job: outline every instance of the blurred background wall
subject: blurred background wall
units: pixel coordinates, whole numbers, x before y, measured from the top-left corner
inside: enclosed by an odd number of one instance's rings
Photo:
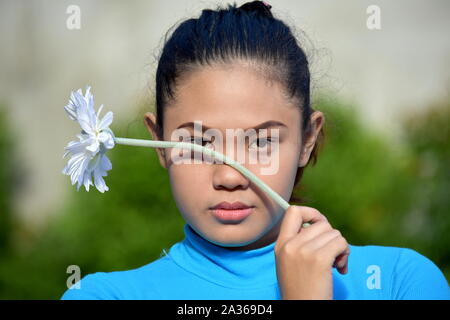
[[[6,190],[13,180],[14,192],[5,192],[11,213],[11,231],[4,231],[4,237],[18,240],[27,249],[11,246],[9,270],[22,264],[15,251],[38,256],[39,250],[48,251],[50,247],[33,247],[55,218],[76,210],[78,202],[92,203],[106,198],[93,191],[94,195],[74,192],[69,178],[60,173],[67,161],[62,159],[63,148],[78,132],[77,124],[68,120],[63,108],[67,103],[71,91],[91,85],[97,107],[101,104],[114,112],[116,128],[124,136],[149,138],[143,130],[142,113],[152,108],[155,68],[166,31],[177,22],[200,15],[202,9],[229,2],[223,1],[170,0],[166,1],[109,1],[3,0],[0,4],[0,110],[4,116],[4,127],[11,135],[11,141],[5,144],[5,160],[14,149],[14,160],[3,161]],[[373,169],[373,177],[379,176],[380,165],[400,149],[405,151],[391,162],[405,164],[404,185],[375,185],[368,174],[367,183],[360,187],[364,190],[382,190],[389,197],[400,188],[421,180],[411,172],[426,172],[428,190],[435,190],[439,195],[440,217],[448,222],[444,204],[449,189],[441,190],[448,187],[448,154],[443,151],[448,135],[446,114],[427,112],[438,107],[448,110],[450,63],[449,13],[450,3],[444,0],[427,1],[423,0],[373,1],[349,0],[342,2],[329,0],[301,1],[270,1],[274,14],[295,28],[311,59],[313,78],[313,93],[318,104],[330,111],[330,118],[374,141],[374,154],[365,165]],[[421,200],[421,207],[411,202],[423,191],[415,189],[404,195],[397,195],[371,211],[373,220],[367,219],[358,224],[363,230],[389,210],[400,212],[393,222],[409,221],[405,235],[416,237],[425,231],[414,225],[415,221],[426,221],[429,201]],[[417,148],[408,145],[429,134],[437,141],[436,150],[444,155],[420,171],[412,160],[417,160],[427,142]],[[332,211],[336,209],[326,207],[326,201],[352,201],[352,195],[334,198],[321,198],[318,193],[332,193],[314,186],[319,169],[325,174],[329,169],[324,150],[323,167],[311,170],[310,185],[312,203]],[[366,23],[369,14],[365,11],[369,5],[377,5],[381,11],[381,30],[368,30]],[[81,29],[70,30],[65,23],[70,15],[66,11],[70,5],[77,5],[81,11]],[[426,124],[404,124],[408,117],[426,119],[430,113],[437,114],[434,134]],[[20,284],[3,282],[5,286],[17,288],[16,296],[33,297],[33,293],[25,293]],[[432,240],[442,242],[442,248],[449,244],[445,228],[436,233],[432,230],[427,232],[447,237]],[[347,176],[349,183],[366,174],[367,170],[358,171],[357,164],[352,165],[355,176]],[[115,260],[109,257],[104,264],[90,264],[87,270],[114,265]],[[153,150],[140,151],[147,163],[155,162]],[[449,253],[440,251],[431,254],[435,261],[444,262]],[[388,180],[401,170],[394,166],[383,176]],[[130,186],[149,183],[137,176],[129,182]],[[167,184],[166,195],[156,195],[161,203],[170,200]],[[163,173],[152,167],[153,176],[160,174],[162,183],[167,183]],[[387,234],[375,232],[371,239],[375,242]],[[343,136],[335,144],[349,145],[342,131]],[[42,296],[51,296],[55,289],[42,290]],[[144,193],[140,199],[143,209],[149,195]],[[413,243],[396,241],[394,236],[389,244],[396,245]],[[416,248],[431,248],[432,241]],[[409,206],[400,208],[397,203],[406,201]],[[53,240],[62,241],[61,234],[55,234]],[[374,203],[383,201],[377,195],[372,198]],[[355,242],[364,240],[355,233]],[[327,154],[333,154],[331,142]],[[329,155],[329,165],[336,159]],[[167,245],[176,238],[166,238]],[[58,257],[64,261],[66,251]],[[117,167],[121,162],[118,150]],[[433,153],[425,152],[427,160]],[[161,248],[155,243],[155,253]],[[360,208],[370,207],[366,202]],[[357,145],[363,148],[367,142]]]

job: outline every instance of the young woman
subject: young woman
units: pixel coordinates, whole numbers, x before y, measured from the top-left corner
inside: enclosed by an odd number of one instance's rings
[[[176,163],[171,149],[157,149],[160,163],[168,172],[175,202],[186,223],[184,227],[185,238],[157,260],[134,270],[92,273],[81,278],[81,289],[68,289],[61,299],[450,299],[448,283],[439,268],[426,257],[409,248],[350,245],[339,231],[332,227],[324,214],[311,207],[292,205],[285,211],[237,170],[225,164],[209,163]],[[222,146],[234,145],[234,139],[225,135],[228,129],[255,129],[240,146],[248,153],[261,151],[278,161],[275,172],[263,176],[260,169],[265,166],[260,162],[245,163],[246,167],[257,175],[284,199],[289,200],[307,165],[316,158],[318,146],[323,135],[324,114],[312,109],[310,103],[310,73],[306,55],[287,25],[273,16],[269,4],[254,0],[239,7],[235,4],[215,10],[203,10],[200,17],[186,20],[178,26],[166,41],[159,60],[156,77],[156,114],[145,113],[145,123],[154,139],[175,140],[174,133],[182,129],[193,140],[218,149],[219,139],[208,139],[202,131],[209,128],[223,134]],[[307,221],[312,223],[308,228],[300,228]],[[196,128],[196,123],[202,125],[200,132]]]

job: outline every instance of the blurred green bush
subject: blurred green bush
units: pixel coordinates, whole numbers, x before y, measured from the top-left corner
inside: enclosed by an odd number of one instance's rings
[[[450,280],[450,218],[449,214],[450,200],[449,194],[450,186],[450,136],[449,132],[450,106],[447,102],[426,108],[423,112],[409,115],[402,121],[403,133],[400,144],[390,141],[382,133],[369,131],[359,119],[356,110],[332,100],[321,99],[317,109],[324,112],[326,116],[325,130],[326,134],[325,144],[315,166],[308,168],[296,192],[308,200],[305,205],[314,207],[326,215],[332,225],[339,230],[350,243],[356,245],[381,245],[411,248],[433,260]]]
[[[438,111],[416,116],[406,123],[403,147],[394,146],[380,134],[369,131],[359,119],[356,111],[330,101],[320,100],[315,109],[324,111],[326,118],[326,143],[315,166],[308,168],[297,192],[308,199],[306,205],[315,207],[328,216],[332,225],[340,230],[350,243],[360,245],[371,244],[410,247],[434,260],[450,279],[450,256],[448,245],[450,218],[447,214],[449,182],[449,141],[448,130],[449,106],[440,107]],[[168,175],[160,165],[154,149],[119,145],[108,154],[114,167],[104,179],[111,190],[102,195],[95,189],[85,193],[83,186],[78,193],[68,177],[66,188],[71,189],[71,195],[61,212],[57,212],[42,233],[35,234],[21,226],[1,225],[0,278],[0,299],[58,299],[66,289],[67,269],[69,265],[78,265],[83,275],[98,271],[126,270],[142,266],[160,257],[162,251],[183,238],[183,222],[172,197]],[[144,126],[142,116],[146,110],[142,109],[137,120],[130,122],[115,122],[112,127],[117,136],[147,139],[151,138]],[[9,149],[0,140],[0,159],[7,159]],[[1,168],[2,181],[9,181],[7,174],[12,165]],[[0,121],[0,139],[7,138],[5,123]],[[0,199],[1,206],[8,202],[9,196],[2,192]],[[12,213],[6,209],[3,219],[8,220]],[[13,237],[18,244],[7,241]]]
[[[9,250],[12,227],[12,220],[13,212],[12,203],[13,199],[14,179],[12,167],[14,166],[14,158],[15,152],[11,130],[8,126],[6,109],[0,105],[0,181],[3,181],[0,185],[0,252],[5,252]]]

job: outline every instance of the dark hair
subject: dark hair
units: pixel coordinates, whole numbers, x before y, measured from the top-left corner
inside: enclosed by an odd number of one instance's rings
[[[283,22],[273,16],[269,6],[261,1],[251,1],[236,8],[236,3],[230,4],[224,9],[219,6],[216,10],[204,9],[199,17],[186,20],[179,25],[168,39],[166,34],[163,48],[159,58],[156,74],[156,130],[159,138],[163,138],[163,125],[164,109],[169,102],[176,100],[175,90],[177,83],[190,73],[202,67],[216,63],[225,64],[240,60],[255,62],[255,68],[263,72],[269,80],[275,80],[281,83],[289,99],[293,99],[302,112],[301,132],[304,137],[310,133],[310,118],[312,111],[310,100],[310,74],[307,57],[297,41],[290,28]],[[324,136],[322,129],[307,165],[311,162],[316,164],[318,148]],[[299,166],[295,179],[294,190],[302,176],[304,168]],[[293,192],[289,201],[302,202],[301,198],[296,197]]]

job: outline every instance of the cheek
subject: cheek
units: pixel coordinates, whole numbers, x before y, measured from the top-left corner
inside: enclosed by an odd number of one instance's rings
[[[256,175],[278,193],[283,196],[283,195],[290,196],[298,166],[299,154],[298,145],[294,142],[287,141],[280,144],[278,151],[273,153],[270,157],[266,158],[270,161],[267,163],[253,165],[251,169]],[[262,172],[264,168],[265,173]]]
[[[280,154],[280,178],[283,179],[284,185],[284,190],[283,188],[284,195],[288,198],[290,197],[294,184],[295,178],[298,168],[300,156],[300,151],[299,144],[295,142],[292,143],[285,146]]]
[[[206,168],[201,168],[201,165],[189,164],[179,164],[170,166],[169,170],[169,174],[171,182],[172,193],[178,205],[187,211],[189,211],[197,205],[201,203],[201,199],[208,187],[208,183],[210,183],[211,179],[209,175],[209,170]]]

